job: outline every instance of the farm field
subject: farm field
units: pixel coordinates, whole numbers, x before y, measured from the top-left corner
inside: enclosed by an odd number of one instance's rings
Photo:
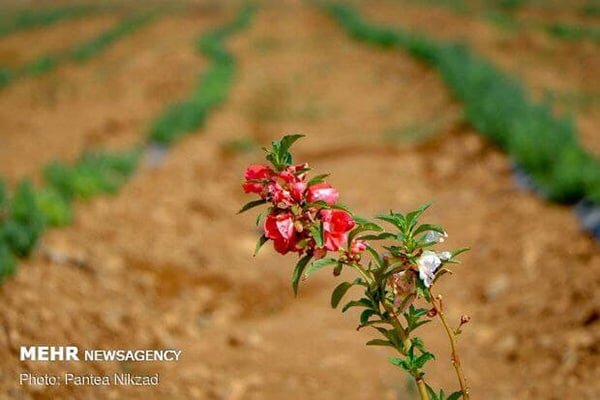
[[[353,40],[327,12],[309,1],[259,1],[247,26],[240,25],[223,40],[236,65],[225,64],[225,77],[234,76],[225,99],[207,112],[204,122],[167,148],[146,143],[166,109],[210,88],[203,71],[229,57],[213,50],[213,59],[198,52],[198,39],[235,19],[241,3],[209,1],[189,3],[176,12],[162,14],[83,64],[67,63],[44,75],[23,78],[0,91],[0,175],[12,192],[23,177],[43,186],[44,168],[52,159],[73,164],[86,149],[128,150],[139,145],[144,149],[136,171],[117,194],[73,202],[73,223],[44,232],[30,256],[19,259],[17,271],[0,284],[0,399],[349,399],[417,399],[416,389],[386,360],[388,350],[363,346],[371,334],[356,330],[357,311],[341,314],[329,307],[329,293],[337,282],[323,270],[303,283],[295,300],[289,282],[292,261],[279,258],[269,244],[253,259],[256,234],[253,215],[235,215],[246,199],[240,187],[245,166],[263,161],[262,147],[286,133],[302,133],[308,136],[297,144],[296,158],[332,175],[331,182],[360,215],[372,215],[387,209],[410,210],[425,202],[434,202],[426,218],[448,228],[448,247],[470,246],[452,280],[442,281],[437,291],[444,294],[451,320],[466,312],[473,318],[460,338],[461,355],[473,399],[594,399],[600,391],[600,254],[599,241],[584,231],[571,207],[546,200],[516,185],[512,159],[473,128],[464,116],[463,107],[436,70],[399,48],[387,49]],[[465,40],[474,51],[520,79],[536,101],[554,92],[554,112],[571,111],[583,149],[600,156],[599,109],[600,43],[587,40],[563,40],[533,29],[509,33],[490,23],[429,2],[366,0],[353,3],[367,21],[415,30],[435,38]],[[25,61],[70,45],[75,36],[92,36],[118,20],[107,12],[0,37],[0,59]],[[75,344],[82,348],[177,348],[184,352],[181,361],[169,363],[68,362],[50,363],[19,361],[19,345]],[[124,372],[160,373],[159,387],[20,386],[16,377],[22,372],[58,374],[65,370],[79,374]],[[428,375],[437,387],[454,385],[446,342],[429,331],[423,337],[440,357],[428,365]],[[515,16],[593,25],[578,12],[587,2],[564,3],[555,13],[524,4]]]

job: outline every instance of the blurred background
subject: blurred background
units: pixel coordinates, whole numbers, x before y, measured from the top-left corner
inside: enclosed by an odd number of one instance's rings
[[[341,193],[340,201],[366,217],[387,210],[408,211],[425,202],[434,202],[423,221],[443,225],[448,231],[447,248],[472,247],[453,274],[439,283],[450,320],[457,322],[463,313],[472,317],[458,344],[473,399],[595,399],[600,391],[600,255],[597,236],[600,231],[600,134],[600,2],[596,0],[369,0],[341,2],[342,8],[330,8],[329,3],[291,0],[254,2],[252,8],[239,1],[5,1],[0,2],[0,181],[0,399],[414,399],[418,395],[401,371],[387,362],[388,350],[364,346],[374,333],[356,329],[358,314],[329,308],[329,294],[339,279],[324,270],[303,283],[295,300],[289,283],[295,257],[279,257],[268,244],[255,259],[252,255],[258,235],[254,214],[235,215],[246,200],[240,186],[245,166],[263,161],[262,147],[286,133],[305,133],[294,152],[297,161],[307,161],[319,173],[331,173],[330,181]],[[182,360],[172,363],[64,362],[19,362],[20,345],[76,345],[83,349],[182,349]],[[158,387],[20,386],[18,373],[61,374],[66,371],[80,374],[161,373]],[[457,390],[442,327],[436,321],[424,328],[422,337],[437,356],[427,372],[433,386]]]

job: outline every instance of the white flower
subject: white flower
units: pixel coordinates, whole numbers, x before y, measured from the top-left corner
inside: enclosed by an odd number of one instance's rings
[[[417,261],[417,265],[419,272],[419,276],[422,281],[426,287],[430,287],[432,283],[435,276],[435,272],[440,266],[443,263],[436,253],[432,251],[426,250],[422,254]]]
[[[443,243],[448,236],[449,235],[445,232],[441,233],[436,231],[431,230],[427,232],[425,236],[425,242],[430,243]]]
[[[448,251],[444,251],[444,252],[437,253],[437,255],[442,261],[446,261],[451,259],[452,257],[452,253]]]

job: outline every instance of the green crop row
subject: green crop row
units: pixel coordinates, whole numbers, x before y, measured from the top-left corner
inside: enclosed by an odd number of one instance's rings
[[[224,26],[203,35],[197,40],[197,50],[212,61],[212,65],[200,75],[191,96],[187,99],[171,105],[165,112],[156,119],[151,127],[150,134],[150,140],[163,145],[169,145],[180,137],[197,129],[203,124],[210,110],[222,104],[226,99],[233,81],[236,66],[234,57],[229,53],[224,43],[228,36],[247,26],[252,16],[253,8],[246,4],[238,13],[235,19]]]
[[[18,31],[52,25],[60,21],[85,16],[97,11],[98,7],[94,7],[90,5],[69,5],[65,6],[45,9],[29,9],[18,11],[12,16],[3,18],[0,22],[0,37],[8,35]],[[3,13],[9,10],[1,10]]]
[[[532,101],[521,84],[484,59],[476,55],[463,44],[435,41],[423,35],[379,26],[367,22],[351,7],[339,4],[330,4],[326,8],[335,18],[354,38],[384,47],[405,49],[416,57],[438,69],[450,89],[464,103],[466,119],[480,132],[512,155],[515,161],[531,176],[540,192],[549,199],[561,202],[574,202],[584,198],[596,204],[600,204],[600,161],[582,148],[578,141],[575,127],[570,119],[555,116],[549,105]]]
[[[26,180],[19,183],[13,195],[9,196],[4,184],[0,179],[0,281],[15,271],[17,258],[29,256],[43,231],[49,227],[69,225],[73,217],[73,201],[78,200],[86,200],[98,195],[116,193],[134,172],[142,154],[141,148],[136,147],[131,150],[123,152],[86,152],[72,165],[59,162],[53,162],[46,166],[43,172],[45,183],[43,189],[36,189]],[[165,142],[152,136],[148,139],[164,143],[170,143],[182,134],[194,129],[198,126],[192,121],[204,121],[209,110],[224,101],[232,81],[234,69],[234,57],[224,49],[223,41],[232,33],[247,25],[250,19],[252,9],[244,6],[233,21],[218,29],[203,36],[197,43],[199,51],[211,58],[213,65],[202,75],[194,94],[194,99],[188,102],[190,109],[177,115],[182,119],[175,118],[163,121],[163,130],[169,134]],[[174,109],[179,109],[177,105],[169,107],[163,116],[172,115]]]
[[[0,180],[0,281],[15,270],[16,258],[26,257],[30,254],[44,230],[49,227],[69,225],[73,216],[73,200],[78,199],[88,199],[95,195],[115,193],[133,173],[139,159],[140,151],[135,149],[124,153],[86,152],[73,166],[55,162],[48,165],[44,172],[46,184],[42,189],[36,190],[29,181],[25,180],[19,183],[13,195],[9,196],[5,184]]]
[[[570,23],[556,22],[525,21],[520,19],[515,16],[514,12],[521,7],[530,3],[534,3],[530,0],[495,0],[482,2],[477,5],[468,3],[464,0],[404,0],[419,4],[434,5],[447,8],[459,14],[477,15],[486,19],[490,22],[503,29],[514,30],[520,30],[528,28],[538,29],[558,38],[568,40],[575,40],[588,39],[594,41],[600,41],[600,30],[596,27],[581,26]],[[592,4],[580,8],[580,12],[586,15],[593,15],[594,9]],[[538,4],[544,4],[539,1]]]
[[[54,69],[60,64],[67,61],[84,62],[99,54],[111,45],[152,21],[156,17],[155,13],[146,12],[124,19],[108,29],[102,32],[92,39],[88,39],[69,50],[58,53],[43,55],[15,70],[7,68],[0,68],[0,88],[9,84],[16,79],[26,76],[33,76],[48,72]]]

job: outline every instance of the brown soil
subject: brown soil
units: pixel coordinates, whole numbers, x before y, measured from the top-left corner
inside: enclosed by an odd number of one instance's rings
[[[117,16],[107,15],[97,16],[66,21],[45,29],[36,29],[18,34],[14,34],[0,39],[0,63],[3,67],[18,68],[27,63],[33,61],[38,57],[61,52],[69,49],[87,39],[92,38],[115,24],[118,20]]]
[[[224,17],[217,9],[202,9],[186,15],[165,16],[123,39],[106,51],[85,64],[66,64],[53,73],[34,78],[24,79],[4,90],[0,95],[0,118],[2,122],[3,144],[0,148],[0,175],[13,182],[26,176],[35,176],[48,161],[56,158],[70,160],[77,157],[87,147],[123,147],[143,140],[152,120],[166,105],[186,96],[206,62],[192,50],[194,38],[217,23]],[[22,156],[28,157],[28,162],[23,162]]]
[[[211,117],[200,135],[190,136],[174,147],[161,168],[143,168],[118,196],[79,205],[75,225],[47,234],[36,255],[22,263],[19,273],[0,287],[0,297],[6,334],[0,334],[0,391],[6,398],[257,399],[414,399],[402,374],[385,361],[388,351],[363,346],[373,333],[355,330],[357,314],[328,309],[328,296],[336,281],[324,271],[302,284],[299,299],[293,300],[289,282],[294,257],[282,258],[266,247],[256,259],[251,257],[257,235],[253,215],[233,215],[245,198],[238,188],[243,167],[262,158],[260,152],[226,152],[231,141],[249,137],[263,144],[285,132],[301,132],[309,135],[297,147],[297,160],[306,160],[320,172],[332,172],[331,182],[342,192],[342,201],[366,216],[387,209],[407,210],[431,199],[435,203],[427,219],[444,225],[450,234],[448,247],[472,246],[453,276],[436,289],[444,295],[450,319],[456,321],[463,312],[473,317],[459,344],[474,399],[594,399],[598,390],[599,349],[598,244],[581,233],[570,209],[548,204],[515,188],[510,171],[510,161],[462,124],[457,106],[435,73],[401,52],[387,52],[354,43],[328,18],[301,2],[269,2],[257,15],[251,28],[230,43],[240,62],[238,79],[229,102]],[[41,363],[18,361],[18,346],[32,343],[76,344],[82,348],[134,348],[175,347],[183,350],[183,360],[173,364]],[[115,386],[104,388],[63,386],[51,388],[19,386],[16,375],[22,371],[61,373],[161,372],[161,385],[152,389]],[[455,387],[447,346],[437,321],[422,332],[426,342],[438,356],[426,375],[435,386]],[[32,162],[23,150],[1,156],[7,173]],[[87,101],[102,116],[118,115],[127,104]],[[133,40],[120,53],[131,63],[141,62]],[[435,134],[416,139],[405,132],[425,126]],[[66,255],[80,263],[48,261],[48,253]],[[72,124],[84,126],[83,106],[69,117]],[[162,30],[163,44],[182,34],[178,29]],[[184,85],[179,76],[169,75],[164,84]],[[56,146],[58,155],[69,157],[69,148]],[[136,77],[152,80],[150,68]],[[138,105],[150,114],[148,103]],[[65,77],[78,76],[73,68]],[[86,90],[101,90],[99,84]]]

